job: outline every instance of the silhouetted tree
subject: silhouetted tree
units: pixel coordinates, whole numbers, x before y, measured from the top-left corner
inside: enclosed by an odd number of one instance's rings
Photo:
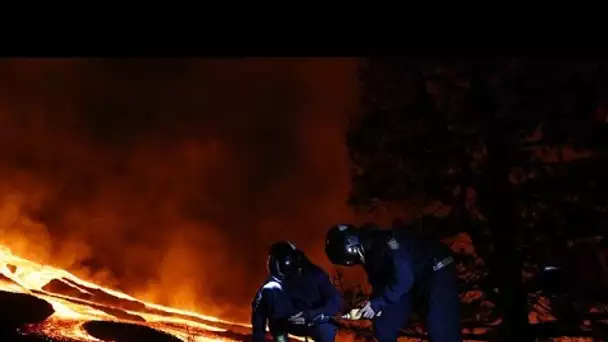
[[[349,203],[358,210],[372,210],[387,203],[441,203],[447,210],[442,211],[443,218],[423,217],[419,224],[423,232],[442,238],[465,232],[470,236],[476,253],[488,270],[466,271],[481,274],[475,281],[485,289],[485,296],[500,310],[502,321],[499,337],[505,340],[532,341],[537,333],[528,322],[530,286],[537,281],[538,269],[547,262],[567,266],[567,261],[554,257],[572,251],[572,244],[586,237],[604,236],[606,210],[608,206],[605,151],[608,144],[606,119],[608,115],[607,86],[604,65],[596,62],[511,59],[451,62],[439,60],[423,62],[416,60],[369,60],[361,66],[364,112],[352,122],[347,138],[353,169]],[[606,264],[600,253],[598,267]],[[541,249],[554,252],[538,253]]]

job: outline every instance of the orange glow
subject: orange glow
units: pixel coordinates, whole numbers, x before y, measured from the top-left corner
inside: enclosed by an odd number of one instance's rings
[[[29,327],[39,332],[70,332],[81,340],[83,323],[92,320],[127,320],[124,316],[136,316],[158,330],[168,330],[182,339],[187,330],[201,330],[201,339],[223,339],[231,332],[248,333],[246,326],[219,322],[217,316],[247,322],[250,302],[265,274],[264,263],[267,246],[275,240],[289,237],[317,263],[328,266],[318,241],[332,222],[351,219],[351,211],[344,200],[350,188],[348,154],[343,142],[349,115],[358,109],[357,59],[170,59],[136,60],[96,59],[7,59],[0,61],[0,122],[3,131],[0,142],[9,148],[0,151],[0,245],[10,248],[1,252],[0,272],[11,280],[0,282],[2,290],[30,294],[51,304],[56,313],[42,324]],[[113,311],[120,301],[126,303],[118,319]],[[13,272],[11,262],[21,264]]]

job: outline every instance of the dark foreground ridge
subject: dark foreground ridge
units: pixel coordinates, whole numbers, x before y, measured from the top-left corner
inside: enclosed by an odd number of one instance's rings
[[[181,342],[181,340],[169,334],[155,330],[146,326],[135,324],[101,321],[90,321],[82,325],[90,335],[96,338],[103,340],[121,342],[141,341],[158,342]]]
[[[2,322],[0,329],[5,330],[15,330],[25,324],[38,323],[43,321],[49,317],[54,313],[54,309],[50,304],[43,300],[27,294],[15,293],[0,291],[0,321]]]
[[[10,292],[0,291],[0,341],[28,341],[37,339],[30,339],[20,336],[17,329],[27,324],[39,323],[45,320],[54,313],[54,309],[50,304],[43,300],[27,294],[14,293]]]

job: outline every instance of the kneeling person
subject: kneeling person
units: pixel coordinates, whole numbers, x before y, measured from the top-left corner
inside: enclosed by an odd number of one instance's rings
[[[330,280],[328,274],[308,260],[302,251],[289,242],[281,241],[271,246],[267,264],[269,276],[257,292],[252,305],[252,333],[254,342],[261,342],[265,340],[265,329],[267,321],[271,334],[275,340],[286,340],[288,333],[295,335],[312,337],[316,342],[334,342],[337,328],[322,318],[334,315],[339,311],[341,296]]]

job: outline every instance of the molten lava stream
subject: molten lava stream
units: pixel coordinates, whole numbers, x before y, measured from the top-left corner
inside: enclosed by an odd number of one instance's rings
[[[103,341],[91,335],[83,325],[92,321],[102,321],[142,325],[174,336],[182,341],[229,341],[234,339],[223,336],[224,333],[245,334],[250,325],[227,321],[214,317],[145,302],[120,292],[105,288],[78,278],[67,271],[39,264],[16,256],[7,248],[0,246],[0,273],[3,277],[0,281],[0,290],[8,292],[26,294],[43,300],[52,306],[54,312],[40,323],[28,324],[20,331],[26,333],[43,335],[52,338],[80,341]],[[46,289],[53,282],[68,289],[72,296]],[[117,304],[123,301],[139,309],[121,309],[120,304],[114,305],[108,304],[107,298],[114,298]],[[98,295],[104,296],[105,301],[95,301]]]
[[[95,342],[104,341],[89,335],[82,325],[86,322],[85,321],[61,318],[51,317],[50,318],[41,323],[28,325],[24,332],[30,334],[42,335],[48,337],[56,339],[68,339],[78,341],[88,341]]]

